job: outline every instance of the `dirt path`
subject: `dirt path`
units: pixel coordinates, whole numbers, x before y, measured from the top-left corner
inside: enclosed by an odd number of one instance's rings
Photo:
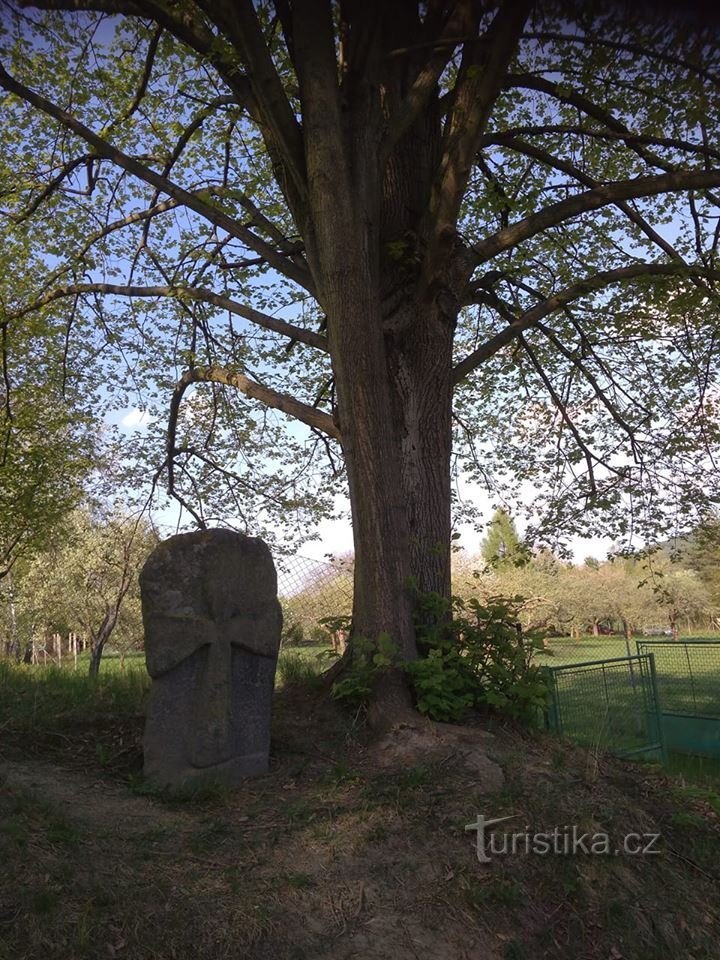
[[[132,833],[142,833],[157,826],[180,828],[189,824],[187,813],[167,809],[148,798],[133,794],[128,788],[73,769],[46,762],[1,760],[0,765],[0,790],[5,786],[29,791],[38,799],[50,805],[54,812],[72,820],[81,821],[86,826],[90,823],[94,829],[109,830],[125,836]]]

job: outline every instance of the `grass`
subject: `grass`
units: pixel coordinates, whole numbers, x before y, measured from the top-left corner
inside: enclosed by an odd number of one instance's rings
[[[104,671],[99,682],[95,682],[84,672],[50,666],[16,664],[0,660],[0,714],[4,719],[4,729],[8,732],[26,733],[64,731],[79,723],[88,724],[114,717],[130,717],[140,714],[150,682],[143,664],[126,665],[126,670]]]
[[[548,648],[537,655],[538,662],[552,666],[628,656],[628,645],[623,637],[615,636],[584,636],[576,640],[564,637],[548,639]],[[629,641],[630,655],[636,655],[636,642],[671,641],[670,637],[646,637],[636,636]],[[712,634],[694,635],[681,636],[680,643],[702,640],[720,641],[720,634]]]
[[[143,652],[121,658],[113,655],[102,657],[99,683],[89,679],[87,667],[89,659],[86,655],[79,657],[77,670],[69,658],[61,665],[28,665],[0,659],[0,729],[19,733],[62,732],[80,723],[89,724],[119,717],[130,718],[142,715],[146,696],[150,686]],[[284,649],[279,656],[277,682],[279,686],[288,683],[304,683],[319,675],[331,662],[325,657],[319,657],[327,648],[320,645]]]
[[[322,644],[305,644],[294,646],[287,646],[281,650],[278,660],[276,680],[276,686],[282,686],[288,684],[301,684],[310,683],[329,667],[332,661],[331,652],[327,646]]]
[[[199,960],[296,960],[361,956],[366,960],[479,957],[569,960],[666,960],[716,960],[720,926],[716,897],[720,856],[720,794],[710,786],[668,779],[664,772],[604,757],[591,765],[582,749],[542,734],[498,723],[491,751],[504,764],[506,787],[490,797],[457,752],[429,750],[413,762],[393,763],[334,703],[311,696],[302,684],[289,682],[276,696],[271,772],[234,790],[179,800],[137,790],[122,761],[85,748],[85,730],[113,745],[112,733],[135,727],[142,696],[129,672],[103,672],[97,685],[69,672],[4,665],[0,686],[4,730],[0,746],[0,863],[0,960],[92,960],[103,956],[134,960],[167,960],[191,956]],[[662,833],[662,854],[656,858],[506,856],[482,868],[464,826],[480,812],[540,831],[575,822],[585,829]],[[142,760],[139,739],[127,741],[136,770]],[[50,751],[46,732],[63,732]],[[103,722],[98,713],[104,704],[111,712]]]
[[[683,779],[687,783],[720,790],[720,758],[696,756],[675,752],[671,752],[664,767],[668,772]]]

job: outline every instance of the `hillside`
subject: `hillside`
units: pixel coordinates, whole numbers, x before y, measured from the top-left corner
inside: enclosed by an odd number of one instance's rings
[[[5,718],[0,758],[0,957],[9,960],[78,960],[111,957],[139,960],[246,958],[250,960],[419,960],[682,960],[687,957],[717,960],[719,940],[720,797],[708,789],[684,785],[648,768],[630,765],[521,728],[480,722],[459,737],[440,728],[425,728],[421,761],[403,756],[403,732],[389,745],[373,743],[362,726],[304,688],[288,688],[277,697],[271,774],[251,781],[239,792],[172,799],[145,793],[139,780],[142,718],[120,714],[92,722],[21,729]],[[548,832],[566,825],[611,835],[661,833],[659,855],[495,855],[489,865],[478,863],[474,834],[464,828],[479,815],[509,818],[512,831]]]

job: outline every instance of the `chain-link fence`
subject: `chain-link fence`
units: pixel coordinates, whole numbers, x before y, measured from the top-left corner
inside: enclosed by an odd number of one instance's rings
[[[640,640],[635,643],[639,654],[654,654],[656,666],[658,695],[665,739],[670,751],[720,758],[720,641],[712,640],[674,641]]]
[[[283,642],[290,644],[317,643],[330,643],[338,639],[318,621],[329,617],[349,617],[352,611],[353,589],[353,558],[341,558],[332,562],[324,562],[296,555],[292,557],[279,557],[274,560],[278,576],[278,591],[283,611]]]
[[[638,756],[649,759],[663,759],[665,754],[661,721],[656,689],[654,659],[651,654],[547,667],[551,699],[546,714],[547,726],[551,731],[568,736],[586,746],[628,757]]]

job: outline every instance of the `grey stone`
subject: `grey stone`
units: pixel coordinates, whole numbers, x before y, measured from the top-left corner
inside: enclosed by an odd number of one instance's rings
[[[144,735],[144,773],[148,780],[160,786],[178,788],[210,783],[234,786],[244,777],[264,773],[268,768],[272,695],[283,618],[277,595],[277,577],[269,549],[263,541],[228,530],[214,529],[171,537],[156,548],[146,562],[140,575],[147,669],[152,679]]]

